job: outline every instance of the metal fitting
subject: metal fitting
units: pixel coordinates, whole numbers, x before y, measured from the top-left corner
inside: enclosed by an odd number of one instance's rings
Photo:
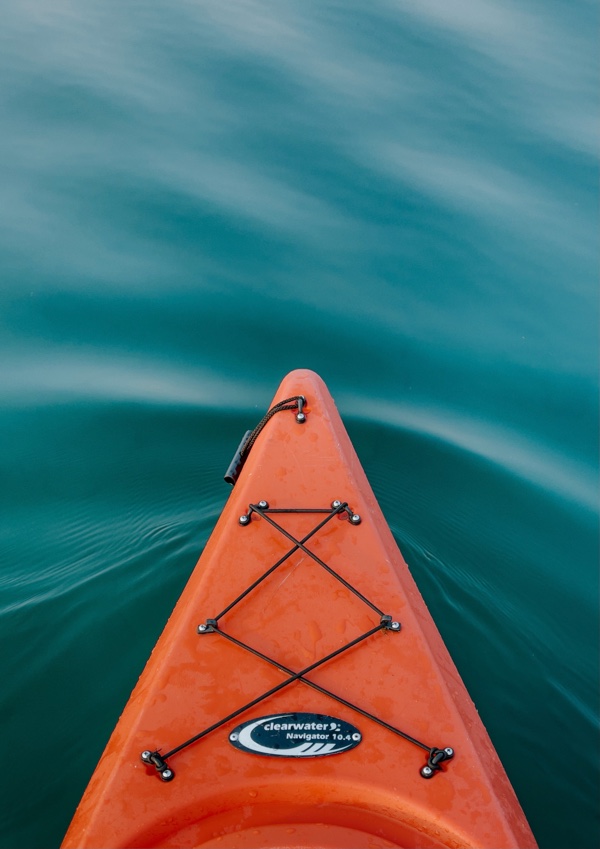
[[[306,416],[304,412],[303,413],[303,408],[306,403],[306,399],[304,396],[300,396],[297,403],[298,407],[298,412],[296,415],[296,419],[297,423],[302,424],[306,423]]]

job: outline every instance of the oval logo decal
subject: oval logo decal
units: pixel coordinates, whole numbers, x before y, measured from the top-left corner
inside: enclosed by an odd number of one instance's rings
[[[283,757],[315,757],[335,754],[354,748],[361,742],[362,736],[358,729],[349,723],[331,716],[313,713],[298,712],[272,715],[250,720],[241,724],[230,733],[229,740],[235,747],[247,752],[263,755]]]

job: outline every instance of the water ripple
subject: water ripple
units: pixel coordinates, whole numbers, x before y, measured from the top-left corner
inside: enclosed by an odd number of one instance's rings
[[[596,515],[598,505],[597,476],[594,467],[589,463],[558,453],[557,446],[543,445],[538,438],[528,438],[526,433],[513,431],[490,420],[473,419],[456,409],[443,409],[430,406],[422,408],[403,406],[378,400],[343,396],[349,409],[360,410],[360,419],[375,422],[417,435],[423,435],[490,462],[506,473],[552,495],[558,499],[570,502],[592,515]]]

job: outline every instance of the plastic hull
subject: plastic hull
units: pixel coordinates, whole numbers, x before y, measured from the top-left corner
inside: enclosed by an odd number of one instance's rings
[[[294,371],[284,379],[274,401],[300,394],[307,398],[306,423],[298,424],[292,411],[277,413],[259,435],[210,539],[116,727],[65,837],[63,849],[94,847],[351,847],[535,847],[535,841],[500,761],[389,530],[328,391],[318,376],[309,371]],[[361,742],[337,754],[289,757],[238,748],[229,737],[240,725],[269,716],[289,717],[299,713],[321,715],[357,728]],[[455,756],[442,762],[429,780],[421,775],[429,752],[335,699],[333,693],[429,747],[451,747]],[[252,513],[245,527],[238,518],[264,499],[271,509],[329,509],[336,499],[349,506],[328,520],[327,513]],[[276,690],[284,681],[375,628],[373,633],[345,652],[305,674],[317,690],[299,678]],[[271,689],[273,694],[169,757],[171,751]],[[277,561],[282,563],[241,601],[200,634],[197,627],[215,617]],[[142,751],[159,752],[176,778],[164,782],[154,765],[140,760]],[[372,603],[372,607],[323,567],[323,563]],[[222,634],[253,647],[265,657],[254,656]],[[381,627],[380,611],[402,625]],[[323,518],[327,522],[305,542],[301,542]],[[361,522],[353,525],[349,513],[359,513]]]

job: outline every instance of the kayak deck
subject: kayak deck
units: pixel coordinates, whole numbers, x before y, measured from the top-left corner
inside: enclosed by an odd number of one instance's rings
[[[497,755],[390,532],[327,389],[312,371],[295,371],[283,381],[274,402],[302,395],[307,401],[271,416],[256,439],[215,529],[115,729],[67,833],[62,847],[309,847],[535,847],[535,841]]]

